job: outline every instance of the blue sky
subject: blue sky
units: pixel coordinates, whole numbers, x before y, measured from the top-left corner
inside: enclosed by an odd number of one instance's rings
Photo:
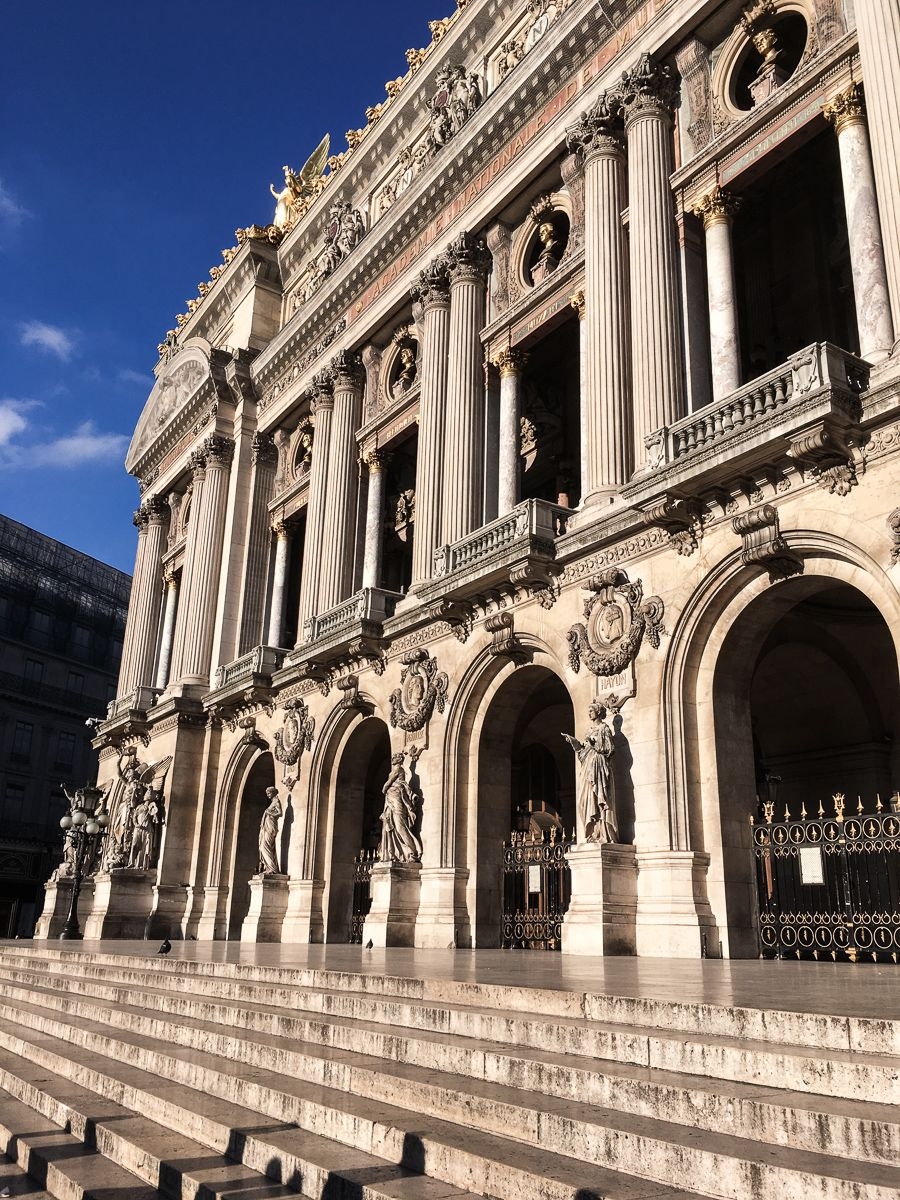
[[[235,227],[272,219],[269,182],[280,183],[283,162],[299,168],[327,129],[335,151],[344,149],[343,131],[364,124],[364,108],[384,99],[384,82],[405,72],[405,49],[429,42],[427,21],[453,12],[455,0],[408,0],[254,3],[214,0],[144,3],[103,0],[47,0],[42,4],[4,4],[4,75],[0,98],[0,498],[0,511],[130,573],[136,538],[130,517],[139,495],[121,462],[151,385],[157,344],[234,237]]]

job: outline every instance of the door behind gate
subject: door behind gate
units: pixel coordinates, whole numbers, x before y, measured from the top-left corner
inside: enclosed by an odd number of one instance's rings
[[[563,917],[568,907],[571,894],[570,871],[566,855],[573,842],[560,830],[553,827],[544,830],[512,831],[509,842],[503,844],[503,908],[501,924],[501,948],[560,950]]]

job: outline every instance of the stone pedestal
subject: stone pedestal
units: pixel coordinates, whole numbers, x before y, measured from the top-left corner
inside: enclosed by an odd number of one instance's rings
[[[205,886],[203,890],[203,898],[202,911],[196,929],[189,929],[188,934],[194,933],[199,941],[221,940],[227,938],[227,909],[229,890],[228,886]]]
[[[282,942],[297,944],[322,944],[325,940],[324,932],[323,901],[325,886],[324,880],[290,879],[288,886],[288,897],[287,908],[282,929]]]
[[[255,875],[249,880],[250,894],[250,903],[248,912],[242,924],[240,941],[245,942],[281,942],[282,926],[287,909],[289,894],[289,878],[285,875]]]
[[[468,873],[466,869],[430,867],[422,867],[420,871],[421,887],[415,927],[415,946],[422,948],[440,949],[470,945],[471,941],[468,925],[468,915],[465,902],[465,889]]]
[[[635,918],[637,903],[637,868],[634,847],[629,845],[582,843],[572,847],[567,856],[571,872],[572,896],[562,927],[562,953],[591,955],[632,955],[636,953]]]
[[[372,942],[374,947],[403,946],[412,947],[415,943],[415,932],[420,900],[420,867],[419,863],[403,864],[376,863],[371,874],[371,908],[364,925],[363,943]]]
[[[179,939],[183,938],[188,908],[188,887],[184,885],[159,885],[152,888],[153,902],[143,936],[150,939],[162,938]]]
[[[57,938],[61,932],[66,921],[71,900],[72,886],[72,878],[64,877],[57,879],[51,879],[45,885],[45,898],[42,912],[36,924],[34,939],[39,940]],[[85,880],[82,885],[79,906],[79,914],[83,928],[83,913],[88,910],[91,897],[86,892],[89,881]]]
[[[114,938],[125,939],[144,939],[147,924],[153,905],[153,888],[157,872],[131,869],[119,869],[113,871],[97,873],[93,878],[94,888],[93,904],[89,916],[80,922],[86,939]],[[85,898],[84,884],[81,899]]]
[[[685,957],[720,957],[718,934],[706,893],[706,877],[710,859],[708,854],[689,851],[661,850],[638,850],[637,855],[639,878],[637,920],[637,951],[640,956]]]

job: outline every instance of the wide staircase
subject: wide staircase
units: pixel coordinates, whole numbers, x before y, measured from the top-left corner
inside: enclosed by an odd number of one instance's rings
[[[316,1200],[441,1200],[488,1196],[497,1200],[656,1200],[775,1197],[790,1200],[886,1200],[900,1196],[900,1021],[883,1021],[459,982],[105,954],[6,944],[0,948],[0,1150],[12,1160],[0,1166],[0,1185],[16,1196],[108,1200],[154,1197],[244,1200],[301,1196]]]

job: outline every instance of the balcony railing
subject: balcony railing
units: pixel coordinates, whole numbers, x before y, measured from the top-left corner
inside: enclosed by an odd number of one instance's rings
[[[155,703],[161,693],[157,689],[146,687],[139,687],[133,691],[111,702],[107,707],[107,721],[112,721],[130,712],[141,712],[146,713]]]
[[[542,545],[552,554],[554,539],[566,531],[567,522],[572,516],[571,510],[542,500],[529,499],[519,504],[509,513],[476,530],[459,541],[436,549],[434,559],[434,578],[438,579],[455,572],[465,570],[495,557],[498,553],[514,549],[527,540]]]
[[[357,630],[365,626],[380,626],[386,618],[392,616],[397,602],[403,597],[398,593],[372,588],[364,588],[333,608],[306,621],[304,627],[305,642],[311,643],[335,639],[347,632]]]
[[[269,677],[280,668],[287,652],[283,649],[260,645],[232,662],[219,667],[215,673],[213,684],[215,690],[237,686],[252,680],[256,677]]]

